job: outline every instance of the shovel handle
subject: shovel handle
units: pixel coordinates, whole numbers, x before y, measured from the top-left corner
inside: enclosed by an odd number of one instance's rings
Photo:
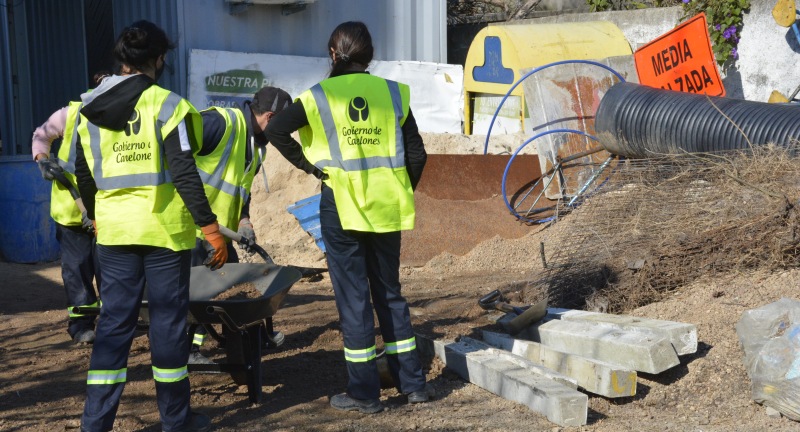
[[[267,264],[275,264],[274,261],[264,249],[257,244],[253,243],[237,232],[235,232],[223,225],[219,225],[219,229],[221,234],[238,243],[243,244],[255,251],[258,255],[262,257]]]
[[[52,175],[55,180],[67,189],[81,212],[82,213],[86,212],[86,209],[81,197],[75,186],[72,184],[62,171],[58,171],[53,169],[48,169],[48,173]]]
[[[496,309],[505,312],[512,312],[520,316],[527,308],[521,308],[513,306],[505,302],[501,292],[499,290],[495,290],[478,299],[478,303],[481,308],[485,310],[489,310]]]
[[[230,239],[239,243],[241,243],[243,238],[243,236],[237,232],[234,231],[230,229],[223,225],[219,225],[219,230],[221,234]]]
[[[499,290],[495,290],[478,299],[478,304],[482,309],[487,310],[495,309],[502,300],[502,295]]]

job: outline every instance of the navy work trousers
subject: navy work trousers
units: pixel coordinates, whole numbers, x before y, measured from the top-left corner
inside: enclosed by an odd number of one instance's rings
[[[101,296],[103,300],[90,362],[90,371],[118,371],[126,368],[145,287],[147,285],[150,348],[152,366],[161,369],[177,369],[187,367],[189,344],[185,335],[188,310],[191,255],[189,250],[177,252],[164,248],[145,246],[111,246],[97,245],[97,249],[103,281]],[[125,381],[114,384],[87,384],[87,396],[81,427],[87,431],[108,431],[112,429]],[[190,417],[190,384],[187,377],[173,382],[156,382],[156,394],[163,430],[168,431],[183,427]]]
[[[320,205],[320,220],[322,236],[325,245],[328,269],[332,282],[343,335],[345,348],[352,350],[363,350],[375,345],[373,306],[377,315],[384,344],[407,340],[414,337],[407,301],[402,297],[399,279],[401,236],[400,231],[385,233],[358,232],[343,229],[336,207],[333,190],[323,184]],[[423,390],[426,382],[418,352],[415,348],[409,351],[387,356],[388,365],[399,391],[406,393]],[[363,362],[346,361],[349,379],[347,389],[349,395],[358,399],[377,399],[380,395],[380,380],[375,359]]]
[[[95,251],[95,237],[79,226],[66,226],[56,223],[56,237],[61,249],[61,263],[62,277],[65,290],[67,307],[91,305],[98,301],[93,282],[96,281],[98,288],[101,283],[98,267],[97,257]],[[68,332],[72,338],[78,332],[85,329],[94,329],[95,316],[91,315],[87,316],[78,316],[71,314],[69,319]]]

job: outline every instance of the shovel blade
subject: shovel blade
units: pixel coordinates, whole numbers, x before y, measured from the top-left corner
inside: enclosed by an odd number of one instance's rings
[[[543,319],[547,314],[547,302],[546,299],[533,305],[527,309],[521,314],[511,320],[508,324],[508,329],[511,334],[516,334],[520,332]]]

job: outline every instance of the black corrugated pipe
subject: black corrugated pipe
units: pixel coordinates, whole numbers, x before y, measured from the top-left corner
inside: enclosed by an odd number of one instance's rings
[[[612,86],[603,97],[596,112],[595,123],[596,136],[603,147],[610,153],[630,158],[643,158],[666,154],[705,152],[715,152],[740,149],[771,143],[781,146],[788,146],[800,138],[800,106],[789,104],[774,104],[719,97],[713,97],[653,88],[622,81]]]

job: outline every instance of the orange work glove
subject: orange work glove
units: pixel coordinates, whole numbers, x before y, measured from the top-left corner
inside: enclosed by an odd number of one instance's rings
[[[203,263],[205,265],[212,270],[216,270],[222,267],[228,258],[227,246],[224,238],[219,229],[219,224],[215,221],[214,223],[201,227],[201,230],[204,235],[207,242],[213,247],[214,251],[209,251],[209,255]]]

